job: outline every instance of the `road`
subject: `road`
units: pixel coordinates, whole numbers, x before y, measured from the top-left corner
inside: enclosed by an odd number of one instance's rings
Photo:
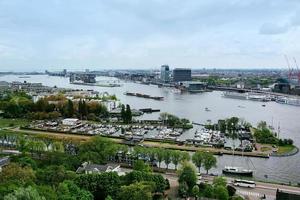
[[[300,194],[300,188],[291,186],[283,185],[268,183],[258,182],[254,182],[256,183],[256,187],[254,188],[234,187],[237,189],[237,193],[252,200],[258,200],[265,195],[267,200],[268,199],[272,200],[276,199],[276,193],[277,189],[282,190],[289,192],[293,192],[298,193]],[[214,177],[210,176],[203,175],[202,178],[203,180],[208,182],[212,182],[213,178]],[[232,184],[230,183],[235,179],[227,177],[226,177],[228,184]]]
[[[238,187],[234,186],[237,190],[237,194],[238,194],[250,200],[260,200],[265,194],[266,200],[275,200],[276,198],[276,193],[277,189],[283,190],[288,192],[299,193],[300,195],[300,188],[296,187],[283,185],[275,184],[270,183],[256,182],[256,187],[254,188],[250,188]],[[168,179],[170,183],[171,188],[169,192],[169,196],[174,197],[171,199],[176,199],[178,186],[178,177],[176,174],[172,173],[165,173],[167,174],[162,174],[163,177]],[[214,176],[206,175],[202,175],[200,180],[208,183],[212,183]],[[124,173],[132,171],[132,169],[125,168],[121,168]],[[227,182],[231,185],[231,182],[235,179],[227,177],[226,177]]]

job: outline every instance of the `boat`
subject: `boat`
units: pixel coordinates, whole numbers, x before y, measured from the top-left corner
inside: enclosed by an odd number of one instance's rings
[[[206,111],[208,112],[211,111],[210,109],[206,107],[205,110]]]
[[[223,97],[231,98],[240,99],[246,100],[247,98],[247,94],[245,93],[231,92],[224,92],[223,95]]]
[[[243,169],[245,168],[238,167],[224,166],[226,167],[222,170],[223,174],[239,175],[242,176],[248,176],[252,177],[253,175],[253,170]]]
[[[125,91],[124,95],[131,96],[139,97],[144,98],[156,100],[163,100],[164,98],[165,97],[157,96],[151,96],[147,94],[138,93],[126,92]]]
[[[278,103],[290,105],[296,106],[300,106],[300,99],[298,98],[281,97],[280,97],[275,101]]]

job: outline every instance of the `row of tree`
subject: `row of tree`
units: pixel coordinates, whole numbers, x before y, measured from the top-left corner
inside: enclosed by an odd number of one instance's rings
[[[163,123],[163,124],[173,128],[178,128],[189,129],[193,127],[193,126],[188,119],[184,118],[181,119],[178,117],[169,113],[164,112],[160,114],[159,121],[160,119]]]
[[[12,118],[29,117],[33,119],[55,119],[59,117],[77,117],[81,119],[95,119],[101,117],[107,117],[109,113],[108,112],[106,106],[96,101],[92,101],[86,102],[85,100],[81,100],[74,102],[65,98],[60,95],[57,98],[52,96],[39,99],[37,102],[33,102],[32,97],[20,92],[10,93],[9,91],[8,95],[3,95],[0,98],[0,108],[3,112],[3,116],[7,118]]]

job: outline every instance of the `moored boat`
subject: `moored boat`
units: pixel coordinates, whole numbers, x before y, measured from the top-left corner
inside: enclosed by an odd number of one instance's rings
[[[239,175],[242,176],[251,176],[252,178],[253,174],[253,170],[244,169],[239,167],[235,167],[227,166],[222,170],[223,174]]]

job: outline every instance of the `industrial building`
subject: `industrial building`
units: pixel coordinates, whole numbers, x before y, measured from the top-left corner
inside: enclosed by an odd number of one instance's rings
[[[192,79],[191,73],[191,69],[185,68],[175,68],[173,71],[173,80],[174,82],[178,82],[191,81]]]
[[[77,72],[79,73],[71,73],[70,76],[70,83],[96,83],[96,74],[92,73],[80,72],[82,73]]]

